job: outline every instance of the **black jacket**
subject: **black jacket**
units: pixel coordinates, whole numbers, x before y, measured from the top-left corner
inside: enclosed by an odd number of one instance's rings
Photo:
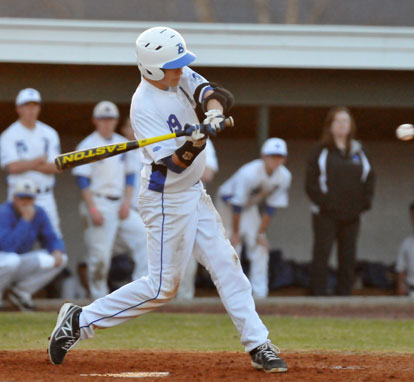
[[[336,148],[328,148],[320,144],[315,147],[308,160],[306,175],[306,192],[313,204],[313,212],[326,214],[338,220],[345,221],[350,221],[356,219],[364,211],[370,209],[374,191],[375,175],[370,161],[366,153],[361,144],[357,141],[352,141],[350,153],[348,155]]]

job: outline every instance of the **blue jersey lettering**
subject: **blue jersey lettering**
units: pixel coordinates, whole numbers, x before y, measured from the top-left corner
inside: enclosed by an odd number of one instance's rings
[[[175,115],[173,114],[171,114],[168,119],[167,122],[171,132],[177,132],[182,130],[183,129],[182,126]]]

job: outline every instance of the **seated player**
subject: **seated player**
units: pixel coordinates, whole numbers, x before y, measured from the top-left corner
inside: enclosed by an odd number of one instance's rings
[[[34,310],[32,295],[45,286],[58,275],[67,263],[67,257],[64,253],[64,243],[54,230],[46,213],[40,206],[35,205],[36,187],[33,181],[29,179],[20,179],[13,188],[13,200],[0,205],[0,299],[5,289],[9,288],[7,299],[20,310]],[[41,249],[33,250],[35,242],[39,242]]]
[[[410,297],[414,297],[414,232],[405,238],[400,247],[396,266],[397,278],[397,293],[400,295],[409,295]],[[410,204],[410,218],[412,226],[414,227],[414,202]]]

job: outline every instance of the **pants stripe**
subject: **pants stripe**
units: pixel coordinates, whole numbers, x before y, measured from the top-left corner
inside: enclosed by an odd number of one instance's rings
[[[128,308],[122,310],[110,316],[103,317],[95,320],[84,326],[81,326],[80,329],[88,327],[91,325],[96,324],[96,323],[105,319],[112,318],[122,313],[131,309],[133,309],[142,305],[148,302],[153,301],[157,299],[160,293],[162,285],[162,281],[163,261],[163,247],[164,225],[165,220],[164,207],[164,195],[163,191],[161,196],[162,200],[162,217],[161,240],[161,259],[160,276],[159,287],[155,297],[151,298]]]

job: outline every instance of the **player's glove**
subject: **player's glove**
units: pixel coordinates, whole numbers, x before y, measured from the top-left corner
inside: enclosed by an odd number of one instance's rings
[[[205,133],[202,132],[203,128],[203,126],[199,124],[189,125],[191,124],[186,124],[185,127],[185,136],[186,134],[188,140],[192,141],[194,146],[201,146],[205,143],[205,139],[207,138]]]
[[[203,122],[203,124],[208,134],[211,135],[216,136],[217,132],[224,130],[225,126],[225,116],[220,112],[222,111],[215,109],[213,109],[206,112],[205,113],[206,117]]]

